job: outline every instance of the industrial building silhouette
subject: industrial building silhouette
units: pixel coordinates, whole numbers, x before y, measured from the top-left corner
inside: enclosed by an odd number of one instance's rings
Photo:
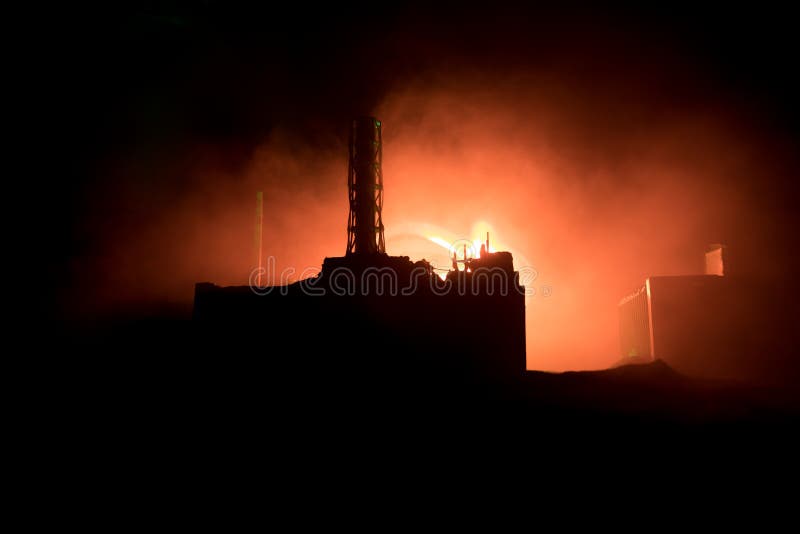
[[[358,380],[377,375],[412,378],[417,382],[455,373],[470,380],[510,381],[522,377],[526,368],[525,295],[509,252],[490,252],[488,237],[479,254],[463,251],[460,260],[454,250],[453,268],[442,280],[427,261],[386,254],[382,219],[383,193],[381,122],[371,116],[353,120],[350,135],[348,181],[349,210],[345,256],[325,258],[319,275],[282,286],[267,287],[249,286],[220,287],[210,283],[196,283],[193,316],[207,342],[222,351],[248,350],[267,360],[271,366],[304,376],[330,376]]]

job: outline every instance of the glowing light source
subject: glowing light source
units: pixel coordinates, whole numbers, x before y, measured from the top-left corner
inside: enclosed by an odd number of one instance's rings
[[[427,236],[428,239],[432,242],[442,247],[448,251],[451,247],[451,243],[444,239],[438,236]]]

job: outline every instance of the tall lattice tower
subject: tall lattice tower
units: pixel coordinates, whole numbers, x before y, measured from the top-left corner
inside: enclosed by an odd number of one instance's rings
[[[383,200],[381,121],[373,117],[363,117],[353,121],[350,136],[348,180],[349,198],[348,238],[347,255],[358,254],[385,254],[384,228],[381,216]]]

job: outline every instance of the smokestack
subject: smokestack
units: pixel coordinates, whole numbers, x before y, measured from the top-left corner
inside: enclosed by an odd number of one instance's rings
[[[349,214],[347,255],[356,254],[385,254],[384,231],[381,216],[383,201],[381,122],[373,117],[363,117],[353,121],[350,136],[348,182],[350,210]]]

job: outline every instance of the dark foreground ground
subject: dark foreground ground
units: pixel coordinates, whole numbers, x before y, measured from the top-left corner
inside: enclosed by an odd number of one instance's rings
[[[530,371],[511,376],[486,374],[477,364],[493,360],[493,354],[455,352],[411,340],[374,338],[362,351],[344,350],[353,344],[340,327],[301,323],[302,328],[280,329],[230,323],[225,327],[179,319],[133,320],[41,331],[28,337],[38,357],[33,358],[35,384],[22,399],[41,408],[29,421],[30,447],[47,476],[47,490],[58,496],[76,494],[90,511],[111,509],[117,517],[138,517],[141,511],[162,509],[197,520],[226,500],[240,506],[283,508],[300,501],[302,512],[290,514],[290,522],[317,513],[317,503],[343,501],[359,515],[399,504],[402,515],[410,506],[386,495],[399,493],[412,500],[423,494],[440,504],[466,492],[478,511],[485,505],[484,496],[537,490],[569,505],[580,494],[589,500],[610,499],[622,509],[637,500],[656,501],[667,511],[727,495],[748,501],[744,496],[795,487],[800,473],[800,392],[794,375],[777,373],[773,383],[736,383],[701,380],[681,375],[662,362],[589,372],[551,373]],[[532,500],[514,509],[547,512]],[[218,524],[229,531],[231,515],[225,513]]]
[[[66,507],[66,515],[98,510],[133,521],[157,509],[199,520],[225,502],[240,506],[283,508],[285,503],[348,501],[359,510],[385,511],[402,503],[385,497],[386,490],[413,498],[450,499],[453,489],[483,503],[483,496],[507,492],[520,496],[530,490],[543,491],[565,504],[579,494],[592,501],[603,496],[626,507],[632,499],[651,500],[654,486],[680,503],[702,502],[706,495],[760,493],[762,488],[791,487],[798,474],[800,395],[792,382],[769,386],[700,381],[678,374],[662,362],[593,372],[552,373],[530,372],[510,380],[490,379],[457,366],[419,368],[431,355],[384,347],[372,360],[345,366],[342,355],[326,355],[335,365],[301,365],[315,360],[254,335],[255,343],[221,339],[185,321],[125,322],[101,329],[75,330],[33,340],[49,356],[35,359],[37,383],[26,398],[41,408],[30,422],[30,449],[47,477],[30,479],[58,498],[74,494],[84,508]],[[230,526],[231,516],[225,513],[218,524]]]
[[[750,441],[782,448],[793,442],[800,419],[800,390],[790,376],[782,383],[767,385],[700,380],[678,374],[662,361],[593,372],[550,373],[531,371],[517,377],[489,378],[458,365],[458,354],[441,366],[426,365],[431,355],[405,347],[379,347],[365,359],[347,362],[347,356],[333,351],[317,359],[293,352],[292,344],[265,341],[256,335],[244,342],[210,337],[188,321],[128,322],[99,330],[72,331],[40,343],[61,346],[60,357],[52,359],[45,372],[58,384],[59,400],[55,409],[75,422],[75,432],[90,431],[134,441],[233,444],[240,440],[244,448],[265,439],[273,446],[341,444],[364,437],[387,440],[386,446],[407,439],[416,443],[463,437],[471,443],[487,442],[501,447],[504,441],[535,446],[549,443],[591,448],[600,444],[635,451],[678,440],[688,447],[717,440],[727,441],[727,447]]]

